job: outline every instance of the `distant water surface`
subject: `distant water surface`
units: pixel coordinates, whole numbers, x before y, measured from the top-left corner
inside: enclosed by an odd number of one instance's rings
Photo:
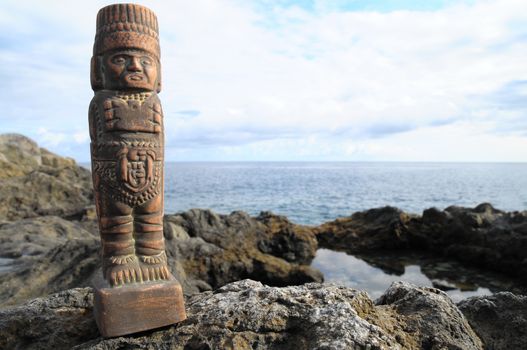
[[[444,208],[453,205],[473,207],[482,202],[489,202],[499,209],[508,210],[525,210],[527,206],[527,163],[455,163],[345,162],[209,162],[184,163],[166,163],[165,196],[165,212],[170,213],[196,208],[209,208],[220,213],[228,213],[235,210],[243,210],[254,216],[264,209],[287,217],[294,222],[302,224],[317,224],[362,210],[388,205],[395,206],[408,212],[419,213],[430,207]]]

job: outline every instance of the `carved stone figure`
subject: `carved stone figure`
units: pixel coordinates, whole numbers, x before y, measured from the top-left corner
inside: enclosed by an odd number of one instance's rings
[[[105,281],[113,288],[156,281],[175,281],[168,269],[163,236],[163,167],[164,143],[163,114],[158,94],[161,90],[160,54],[157,19],[153,12],[143,6],[131,4],[114,4],[101,9],[97,17],[97,27],[91,67],[91,84],[95,94],[89,106],[89,119],[93,181],[102,247],[102,273]]]

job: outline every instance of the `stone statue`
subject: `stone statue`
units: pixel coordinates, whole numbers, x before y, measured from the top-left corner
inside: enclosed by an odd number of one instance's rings
[[[143,6],[132,4],[115,4],[103,8],[98,12],[96,33],[91,66],[91,84],[95,94],[89,106],[89,119],[93,181],[102,247],[102,273],[103,281],[98,284],[109,293],[121,287],[150,288],[149,282],[156,282],[161,288],[174,283],[182,290],[168,269],[163,234],[163,168],[164,143],[163,114],[158,94],[161,90],[160,54],[157,19],[154,13]]]

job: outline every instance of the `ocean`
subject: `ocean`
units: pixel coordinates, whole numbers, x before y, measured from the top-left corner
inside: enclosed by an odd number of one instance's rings
[[[286,216],[295,223],[315,225],[343,216],[347,216],[354,212],[387,205],[394,206],[411,213],[420,213],[425,209],[432,207],[443,209],[451,205],[473,207],[483,202],[489,202],[496,208],[509,211],[527,209],[527,163],[411,163],[389,162],[216,162],[177,163],[172,162],[165,164],[165,213],[171,213],[196,208],[209,208],[219,213],[229,213],[236,210],[242,210],[254,215],[267,211]]]

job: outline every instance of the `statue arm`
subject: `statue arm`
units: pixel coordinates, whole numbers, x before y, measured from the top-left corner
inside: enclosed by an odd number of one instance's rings
[[[96,141],[96,120],[97,109],[96,105],[93,101],[90,103],[89,110],[89,128],[90,138],[92,142]]]

